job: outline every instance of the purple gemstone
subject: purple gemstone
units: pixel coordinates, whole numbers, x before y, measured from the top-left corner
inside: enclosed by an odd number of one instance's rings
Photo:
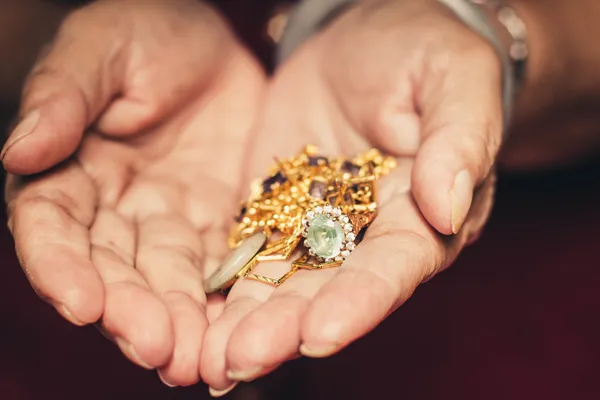
[[[351,193],[347,191],[344,195],[344,200],[345,204],[353,204],[354,202]]]
[[[308,159],[308,165],[311,166],[318,166],[322,164],[324,165],[328,165],[328,163],[329,163],[327,158],[322,156],[310,156]]]
[[[246,206],[242,206],[241,210],[240,208],[240,213],[238,215],[235,220],[239,223],[242,222],[243,219],[247,210]]]
[[[273,186],[278,183],[278,184],[282,184],[286,182],[288,180],[287,179],[281,172],[277,172],[276,174],[270,177],[263,181],[263,192],[268,193],[271,191],[272,187]]]
[[[358,175],[360,171],[360,166],[357,165],[349,161],[345,161],[342,165],[341,169],[342,171],[343,172],[348,173],[354,176]]]
[[[326,194],[327,188],[327,184],[324,182],[317,180],[313,180],[310,185],[309,188],[309,193],[311,197],[320,199],[324,199]]]

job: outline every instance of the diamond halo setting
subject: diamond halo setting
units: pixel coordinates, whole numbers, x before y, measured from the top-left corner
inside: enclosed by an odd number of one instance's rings
[[[309,255],[314,257],[320,262],[330,263],[333,262],[343,262],[350,254],[355,249],[356,245],[354,241],[357,238],[353,232],[354,228],[347,215],[345,215],[339,207],[335,207],[329,204],[315,207],[306,211],[302,222],[303,228],[304,245],[309,249]]]

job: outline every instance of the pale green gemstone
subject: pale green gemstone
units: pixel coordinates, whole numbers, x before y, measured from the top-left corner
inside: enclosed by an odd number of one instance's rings
[[[326,259],[335,257],[339,255],[343,244],[343,240],[345,236],[343,228],[337,223],[331,220],[328,216],[320,214],[310,220],[306,240],[311,249],[314,251],[317,256]]]

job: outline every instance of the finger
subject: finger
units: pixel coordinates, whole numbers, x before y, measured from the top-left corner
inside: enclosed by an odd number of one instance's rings
[[[201,357],[200,373],[203,379],[214,391],[224,390],[232,385],[234,381],[227,377],[227,366],[226,362],[227,346],[230,337],[237,328],[240,321],[269,298],[275,289],[273,286],[252,280],[242,279],[233,286],[226,299],[225,308],[220,316],[212,323],[207,331]],[[253,272],[277,279],[289,271],[290,265],[286,262],[265,262],[257,265]]]
[[[95,119],[121,87],[123,75],[123,41],[107,39],[106,32],[110,32],[118,38],[123,33],[115,27],[113,17],[105,12],[95,13],[94,8],[86,7],[72,13],[63,23],[51,48],[33,69],[25,86],[20,114],[22,119],[9,138],[2,152],[2,160],[7,170],[19,174],[27,174],[39,172],[65,159],[75,151],[87,126]]]
[[[337,271],[333,268],[319,271],[298,271],[275,290],[267,301],[259,305],[238,323],[229,340],[226,353],[227,377],[235,381],[250,381],[267,374],[282,363],[297,356],[300,343],[300,331],[302,318],[314,296],[324,284],[331,280]]]
[[[90,260],[89,228],[95,216],[95,189],[82,170],[74,162],[66,166],[26,182],[12,175],[9,179],[7,193],[9,216],[9,227],[14,235],[16,250],[21,264],[32,286],[40,296],[51,304],[67,319],[77,325],[92,323],[99,319],[104,309],[104,288],[102,282]]]
[[[461,61],[454,60],[456,67],[437,79],[433,76],[425,76],[423,88],[417,100],[422,111],[423,143],[417,155],[414,168],[412,185],[415,198],[420,209],[428,221],[442,234],[457,233],[464,222],[471,205],[474,189],[488,176],[500,146],[502,131],[501,81],[500,66],[492,49],[479,45],[476,50],[461,54]]]
[[[190,348],[201,343],[204,330],[202,326],[209,310],[207,303],[204,297],[202,274],[196,271],[197,276],[188,282],[180,271],[177,275],[178,279],[166,279],[164,266],[185,262],[199,268],[200,256],[204,265],[204,254],[199,250],[203,247],[202,238],[196,232],[207,232],[206,245],[214,244],[213,217],[207,209],[227,207],[227,202],[222,202],[206,207],[206,201],[202,202],[191,196],[189,191],[182,185],[159,176],[155,176],[151,179],[137,179],[119,201],[118,210],[120,214],[139,221],[152,221],[159,216],[169,216],[166,223],[170,226],[174,223],[169,221],[178,213],[184,213],[186,221],[193,225],[193,236],[187,222],[182,225],[183,220],[175,220],[180,226],[172,227],[179,233],[172,237],[161,237],[168,234],[169,230],[152,228],[148,237],[151,241],[147,251],[138,250],[138,257],[143,258],[138,263],[149,281],[153,280],[158,283],[152,285],[158,294],[174,292],[179,298],[182,293],[194,300],[202,315],[198,316],[191,315],[192,307],[183,309],[187,314],[184,318],[180,309],[174,311],[179,322],[174,319],[173,324],[175,331],[175,346],[182,348],[178,352],[185,355],[175,355],[172,361],[160,371],[162,380],[171,385],[183,385],[198,379],[198,365],[191,369],[185,367],[189,357],[195,356],[198,364],[199,352]],[[222,310],[222,296],[212,296],[210,311],[212,319]],[[149,254],[162,252],[160,260],[167,258],[168,262],[153,260]],[[209,257],[223,250],[210,248],[208,252]],[[184,324],[188,321],[195,321],[195,328],[191,329]],[[161,286],[163,278],[171,286],[167,288]],[[171,257],[167,254],[169,249],[173,250]],[[180,299],[176,303],[191,302]],[[182,282],[179,277],[185,278]]]
[[[371,330],[397,306],[410,296],[420,282],[442,264],[444,256],[442,245],[434,241],[431,232],[424,232],[419,226],[426,226],[419,220],[415,204],[411,204],[410,196],[404,196],[387,205],[395,210],[396,218],[389,210],[382,209],[380,214],[368,231],[364,241],[358,246],[351,256],[339,270],[335,278],[321,289],[307,311],[302,322],[300,353],[310,357],[324,357],[330,355]]]
[[[160,369],[159,373],[164,382],[172,386],[187,386],[196,383],[199,379],[198,373],[201,347],[205,331],[208,326],[206,315],[206,296],[203,289],[202,267],[203,257],[202,244],[199,234],[189,222],[182,217],[175,215],[155,215],[140,222],[138,235],[139,241],[136,262],[137,267],[154,293],[167,305],[171,316],[175,342],[173,354],[167,365]]]
[[[301,354],[312,357],[325,357],[341,349],[354,340],[366,334],[407,299],[420,283],[428,279],[450,263],[464,244],[469,234],[466,229],[451,238],[444,238],[431,229],[420,213],[411,196],[407,194],[398,196],[381,208],[380,213],[367,232],[364,240],[340,269],[335,277],[318,292],[303,318],[301,330]],[[482,211],[488,208],[480,208],[478,199],[475,211]],[[480,226],[478,221],[473,226]]]
[[[135,269],[136,229],[133,223],[125,219],[113,210],[100,209],[91,230],[92,260],[104,282],[106,295],[106,302],[104,314],[102,318],[102,329],[111,336],[122,351],[130,360],[147,369],[152,369],[167,364],[172,354],[174,345],[174,338],[168,307],[151,290],[142,275]]]
[[[207,331],[201,357],[200,371],[203,380],[209,384],[213,393],[219,393],[231,387],[235,383],[227,375],[227,366],[226,362],[227,344],[231,335],[236,329],[237,324],[248,314],[269,298],[274,288],[266,284],[246,279],[238,281],[228,294],[223,312],[211,324]],[[273,149],[281,148],[300,149],[306,144],[306,136],[298,135],[291,135],[287,136],[277,135],[271,137],[268,133],[279,131],[289,119],[280,118],[283,114],[293,119],[297,117],[291,108],[283,102],[271,101],[265,112],[260,131],[261,138],[269,141],[270,146],[263,146],[256,152],[252,152],[252,159],[246,163],[252,167],[244,171],[248,180],[265,174],[269,161],[273,159],[269,155],[277,156]],[[290,268],[289,263],[281,262],[259,263],[254,272],[274,278],[282,277]],[[317,117],[310,121],[323,128],[319,130],[309,129],[309,135],[316,139],[315,131],[322,132],[330,127],[327,114],[322,107],[318,107],[318,103],[310,104],[314,109],[312,115]],[[284,80],[277,80],[270,89],[268,96],[275,99],[283,93],[285,86],[280,84]],[[306,127],[306,121],[297,120],[298,124]],[[322,139],[327,141],[328,135],[323,135]],[[300,85],[297,89],[307,90]],[[278,143],[272,143],[272,138]]]

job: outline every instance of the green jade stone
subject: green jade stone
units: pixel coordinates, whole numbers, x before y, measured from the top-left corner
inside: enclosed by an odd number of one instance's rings
[[[344,236],[343,228],[337,223],[333,221],[326,215],[319,214],[310,220],[309,223],[306,240],[308,244],[315,253],[316,256],[326,259],[334,258],[339,255],[342,247]]]

